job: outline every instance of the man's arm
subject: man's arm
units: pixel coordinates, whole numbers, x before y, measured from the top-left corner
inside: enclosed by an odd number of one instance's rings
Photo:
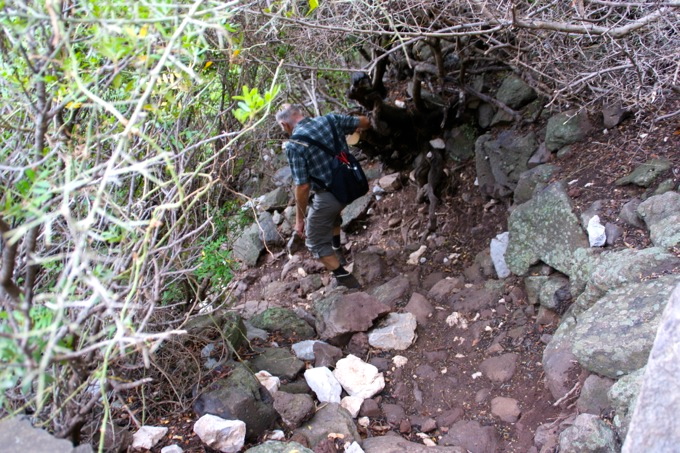
[[[357,117],[359,118],[359,123],[356,130],[357,132],[369,129],[371,125],[370,119],[366,116],[362,116]]]
[[[295,186],[296,212],[296,222],[295,229],[301,238],[305,238],[305,223],[306,213],[311,187],[309,183],[298,185]]]

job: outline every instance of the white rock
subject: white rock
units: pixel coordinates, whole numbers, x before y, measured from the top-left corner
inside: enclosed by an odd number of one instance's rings
[[[600,247],[604,245],[606,241],[605,227],[600,223],[600,219],[598,215],[594,215],[588,222],[587,229],[589,241],[591,247]]]
[[[355,356],[350,354],[345,358],[341,359],[336,363],[336,367],[333,374],[342,387],[350,396],[354,396],[365,399],[370,398],[384,389],[385,383],[383,374],[378,371],[377,367],[367,363]]]
[[[427,250],[427,246],[423,245],[418,249],[418,250],[410,254],[408,259],[407,264],[417,265],[421,257],[425,252]]]
[[[408,358],[398,355],[392,358],[392,360],[394,364],[397,368],[400,368],[404,366],[408,363]]]
[[[446,148],[446,144],[443,139],[439,138],[437,138],[430,141],[430,146],[435,149],[444,149]]]
[[[379,325],[368,333],[368,341],[371,346],[382,349],[400,350],[404,350],[411,346],[417,337],[416,335],[417,321],[415,316],[410,313],[390,313]]]
[[[468,328],[468,323],[466,319],[458,312],[454,312],[446,318],[445,322],[451,327],[459,327],[464,330]]]
[[[180,446],[176,445],[172,445],[164,447],[161,449],[161,453],[183,453],[184,451]]]
[[[365,416],[364,417],[360,417],[357,421],[358,425],[363,427],[365,428],[369,426],[370,425],[370,421],[369,417]]]
[[[306,340],[293,344],[291,347],[294,353],[298,359],[306,361],[314,361],[315,357],[313,350],[313,348],[316,343],[321,343],[325,344],[325,342],[317,340]]]
[[[318,367],[306,370],[304,374],[305,379],[310,388],[315,392],[317,399],[321,402],[341,403],[341,398],[342,388],[340,383],[331,371],[326,367]]]
[[[509,238],[509,232],[505,232],[498,235],[493,239],[491,240],[490,249],[490,253],[494,267],[499,278],[503,279],[511,275],[511,273],[505,261],[505,254],[508,246]]]
[[[193,430],[205,444],[212,448],[225,453],[235,453],[240,451],[243,447],[245,442],[246,426],[244,422],[239,420],[226,420],[210,414],[206,414],[199,419],[194,425]]]
[[[348,410],[352,416],[352,418],[356,418],[359,412],[364,400],[365,399],[360,397],[354,396],[347,396],[341,399],[341,405],[342,407]]]
[[[365,453],[365,452],[359,444],[355,441],[344,449],[345,453]]]
[[[154,447],[167,432],[169,428],[162,427],[146,426],[142,426],[133,436],[132,448],[139,449],[150,449]]]
[[[272,215],[272,220],[276,225],[280,225],[283,222],[284,218],[282,214],[278,211],[274,211],[274,212]]]
[[[380,178],[378,182],[379,186],[387,192],[393,192],[399,189],[401,185],[400,180],[400,173],[391,173],[393,174],[386,175]]]
[[[268,390],[271,395],[277,392],[280,386],[280,379],[272,375],[269,372],[262,370],[255,374],[255,376],[262,385]]]
[[[267,437],[268,441],[269,440],[283,441],[285,439],[285,435],[284,431],[280,430],[273,430]]]

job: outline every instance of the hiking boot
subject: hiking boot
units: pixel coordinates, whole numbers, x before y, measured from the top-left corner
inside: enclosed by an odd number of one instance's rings
[[[335,248],[337,247],[333,247],[335,254],[338,259],[341,266],[345,266],[348,263],[343,250],[341,247]]]
[[[336,281],[339,286],[343,286],[349,289],[357,289],[361,288],[361,286],[357,279],[350,273],[339,275],[335,275]]]

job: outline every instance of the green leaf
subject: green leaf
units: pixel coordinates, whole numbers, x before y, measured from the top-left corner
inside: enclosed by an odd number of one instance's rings
[[[319,0],[309,0],[309,6],[310,8],[307,14],[310,15],[319,5]]]

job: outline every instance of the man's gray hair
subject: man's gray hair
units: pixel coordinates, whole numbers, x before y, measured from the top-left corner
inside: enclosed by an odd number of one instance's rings
[[[295,116],[300,115],[304,115],[304,111],[302,106],[298,104],[283,104],[280,109],[276,114],[275,119],[280,123],[289,123],[291,119]]]

